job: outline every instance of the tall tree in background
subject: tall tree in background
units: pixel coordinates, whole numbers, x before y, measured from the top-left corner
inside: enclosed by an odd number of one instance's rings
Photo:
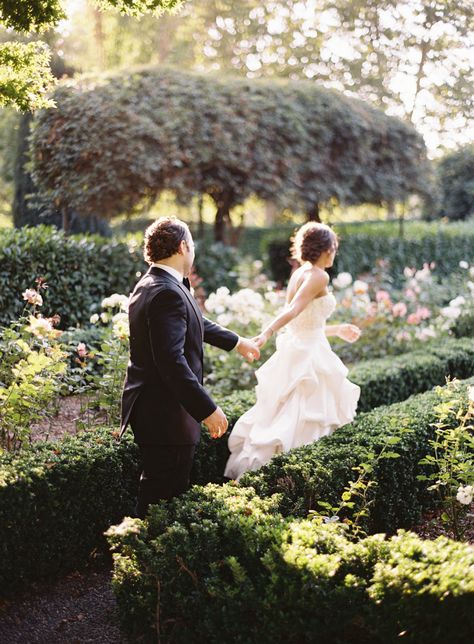
[[[131,49],[133,61],[173,64],[196,69],[238,73],[251,78],[273,76],[297,79],[308,78],[369,101],[376,106],[410,121],[423,133],[439,132],[439,144],[449,131],[452,141],[460,140],[473,113],[473,70],[469,50],[472,45],[470,34],[474,28],[474,11],[469,0],[291,0],[275,0],[271,2],[220,0],[196,0],[187,2],[179,15],[164,17],[157,22],[145,17],[139,24],[143,42],[148,44],[137,52],[136,47]],[[120,28],[122,43],[127,39],[127,29],[133,35],[138,27],[128,19],[108,16],[110,45],[112,51],[114,27]]]

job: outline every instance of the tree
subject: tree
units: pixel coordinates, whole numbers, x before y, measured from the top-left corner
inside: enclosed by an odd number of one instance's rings
[[[58,88],[54,95],[58,108],[41,112],[36,118],[32,138],[32,156],[35,180],[52,205],[66,213],[72,210],[84,215],[99,214],[107,218],[131,211],[143,200],[153,201],[164,189],[172,190],[184,204],[198,194],[210,194],[216,205],[216,238],[221,240],[232,208],[253,194],[314,215],[322,204],[333,198],[343,204],[402,200],[412,193],[423,194],[428,188],[425,148],[421,138],[412,127],[365,104],[307,81],[250,81],[242,79],[224,79],[209,75],[189,74],[149,67],[105,76],[87,77]]]
[[[46,44],[38,41],[29,43],[7,42],[0,45],[0,106],[11,105],[23,111],[33,110],[43,107],[51,107],[52,104],[46,93],[53,87],[54,80],[49,67],[50,53]],[[57,25],[60,20],[65,17],[60,0],[0,0],[0,20],[6,27],[23,33],[40,32]],[[140,15],[146,12],[160,13],[164,10],[170,10],[180,5],[182,0],[98,0],[98,4],[103,7],[113,7],[124,13],[132,15]]]
[[[236,73],[251,78],[276,76],[297,79],[313,79],[319,83],[358,97],[413,123],[424,134],[462,138],[473,113],[473,68],[470,54],[474,15],[471,2],[460,0],[277,0],[265,3],[254,0],[220,0],[187,4],[170,31],[168,40],[174,41],[167,51],[166,62],[175,64],[177,56],[183,65],[201,69]]]
[[[474,144],[470,144],[442,157],[438,163],[437,168],[439,191],[439,204],[435,212],[438,217],[447,217],[453,220],[466,219],[474,214]]]

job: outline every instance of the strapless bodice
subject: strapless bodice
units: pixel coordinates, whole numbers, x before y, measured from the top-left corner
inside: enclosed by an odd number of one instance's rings
[[[327,318],[333,313],[336,307],[336,300],[332,292],[328,294],[318,297],[308,304],[302,312],[288,324],[288,330],[293,333],[299,334],[319,330],[323,330],[325,326]]]

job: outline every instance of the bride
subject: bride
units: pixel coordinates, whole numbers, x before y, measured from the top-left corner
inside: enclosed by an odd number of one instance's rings
[[[285,327],[285,332],[277,336],[275,353],[257,371],[256,404],[237,421],[229,438],[228,445],[231,453],[224,472],[226,477],[238,480],[247,471],[256,470],[270,460],[272,456],[315,441],[354,419],[361,388],[346,379],[348,370],[330,347],[327,336],[337,336],[348,342],[355,342],[360,337],[360,329],[353,324],[326,325],[326,320],[334,311],[336,304],[335,297],[328,291],[329,277],[325,269],[332,267],[338,246],[336,235],[326,224],[311,222],[300,227],[293,240],[292,255],[300,265],[291,276],[287,290],[285,308],[254,340],[262,347],[272,335]]]

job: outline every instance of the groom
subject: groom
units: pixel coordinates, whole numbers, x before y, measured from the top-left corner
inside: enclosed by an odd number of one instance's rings
[[[228,422],[225,415],[203,387],[203,341],[227,351],[235,349],[249,361],[259,358],[260,353],[256,344],[204,318],[189,289],[188,276],[194,261],[194,244],[187,224],[175,218],[168,217],[157,219],[145,232],[144,255],[150,268],[137,284],[129,300],[130,356],[122,397],[121,437],[129,422],[141,454],[143,465],[138,494],[137,515],[143,519],[150,504],[179,495],[187,489],[195,450],[200,438],[200,422],[206,424],[212,438],[219,438],[227,431]]]

